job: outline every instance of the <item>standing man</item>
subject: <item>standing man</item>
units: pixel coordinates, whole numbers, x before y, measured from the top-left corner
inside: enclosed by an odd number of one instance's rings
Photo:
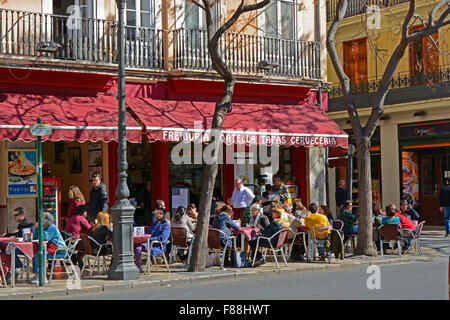
[[[244,210],[246,208],[251,204],[255,196],[252,191],[252,190],[244,186],[242,179],[235,179],[235,189],[232,194],[231,201],[233,208],[233,219],[235,220],[242,219]]]
[[[102,183],[100,175],[98,172],[94,172],[92,176],[92,188],[90,192],[90,199],[88,215],[88,220],[91,222],[95,220],[98,212],[108,212],[108,192],[106,186]]]
[[[346,181],[341,179],[335,193],[336,207],[337,207],[336,211],[338,216],[340,212],[342,208],[341,208],[343,204],[347,199],[348,201],[348,195],[346,187]]]
[[[440,211],[444,213],[444,221],[446,232],[444,237],[448,237],[450,234],[450,178],[446,177],[448,178],[444,178],[444,186],[441,190],[439,200],[440,207]]]
[[[273,183],[272,192],[275,196],[275,201],[280,201],[281,204],[285,204],[289,197],[289,196],[287,188],[282,182],[280,177],[278,176],[274,176],[273,179]]]

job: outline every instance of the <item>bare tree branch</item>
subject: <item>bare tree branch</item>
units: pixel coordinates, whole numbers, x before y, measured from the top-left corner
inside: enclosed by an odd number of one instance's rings
[[[350,80],[346,74],[340,61],[336,48],[334,39],[339,25],[344,17],[348,4],[347,0],[339,0],[337,7],[338,7],[335,17],[328,31],[327,39],[326,44],[329,55],[333,65],[341,84],[347,103],[347,111],[351,114],[350,119],[352,123],[353,128],[360,128],[361,125],[358,113],[351,92]],[[354,133],[360,135],[361,132]]]
[[[191,2],[195,4],[204,10],[205,10],[205,7],[196,0],[191,0]]]

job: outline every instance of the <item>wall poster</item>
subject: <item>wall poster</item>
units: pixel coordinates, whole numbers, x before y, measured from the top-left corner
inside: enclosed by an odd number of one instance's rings
[[[28,149],[14,150],[10,149],[7,153],[8,171],[7,178],[8,176],[8,197],[37,197],[37,150],[33,149]]]
[[[416,152],[402,152],[402,173],[403,195],[403,199],[408,201],[413,207],[417,207],[420,205],[419,198],[419,177],[418,170],[419,172],[418,153]]]

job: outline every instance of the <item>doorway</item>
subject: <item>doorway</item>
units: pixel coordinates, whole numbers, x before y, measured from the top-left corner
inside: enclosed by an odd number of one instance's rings
[[[450,166],[450,152],[447,148],[442,150],[429,151],[423,152],[419,152],[419,182],[420,198],[421,216],[422,220],[425,220],[427,225],[440,226],[444,225],[444,219],[443,215],[439,210],[439,196],[443,183],[444,177],[449,174]]]

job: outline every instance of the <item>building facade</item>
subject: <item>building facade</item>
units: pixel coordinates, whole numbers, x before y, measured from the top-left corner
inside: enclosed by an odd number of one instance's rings
[[[443,178],[450,175],[450,58],[447,53],[449,27],[445,26],[437,33],[427,38],[411,43],[400,62],[385,101],[384,113],[372,140],[371,149],[373,199],[381,202],[383,206],[392,203],[398,206],[402,199],[408,200],[421,214],[427,225],[443,225],[443,216],[439,211],[438,200],[440,189],[443,185]],[[362,123],[368,119],[378,85],[388,61],[400,40],[402,24],[409,7],[409,1],[394,1],[388,3],[377,1],[366,4],[358,0],[349,0],[348,9],[336,35],[337,48],[346,73],[350,78],[355,102],[358,107]],[[328,58],[328,80],[333,83],[329,92],[329,104],[328,115],[351,135],[351,126],[345,106],[342,90],[330,60]],[[428,18],[429,13],[437,1],[416,1],[416,12],[419,16]],[[336,167],[330,169],[330,181],[335,181],[346,177],[345,161]],[[335,15],[337,0],[328,0],[327,5],[327,26],[329,27]],[[409,27],[410,34],[422,28],[421,20],[416,17]],[[353,199],[357,198],[357,183],[353,183]],[[334,192],[336,185],[332,185],[329,192]]]
[[[38,116],[53,127],[53,135],[43,138],[43,157],[46,175],[60,178],[61,216],[66,216],[69,186],[78,185],[89,203],[90,178],[94,171],[100,172],[109,192],[109,206],[114,205],[117,182],[117,10],[115,0],[31,0],[26,2],[10,0],[0,5],[0,96],[0,148],[2,156],[0,167],[0,233],[16,227],[11,215],[14,207],[23,206],[31,219],[36,219],[36,192],[33,179],[10,173],[22,156],[32,166],[36,141],[27,131]],[[245,14],[221,39],[221,53],[225,61],[237,78],[233,108],[224,124],[224,146],[222,154],[223,162],[219,167],[215,190],[225,199],[230,198],[236,177],[244,177],[250,186],[261,185],[276,174],[292,186],[292,196],[310,202],[325,203],[325,146],[347,145],[346,134],[325,114],[328,99],[323,87],[327,80],[325,40],[326,9],[324,3],[310,1],[276,0],[263,10]],[[177,162],[172,151],[179,146],[179,141],[190,142],[196,139],[195,133],[208,131],[215,105],[223,94],[223,81],[212,68],[207,49],[204,11],[188,0],[128,0],[126,10],[126,53],[128,168],[130,195],[137,208],[135,217],[142,216],[142,208],[154,205],[155,199],[164,199],[168,208],[180,203],[178,187],[188,191],[188,202],[198,202],[201,188],[202,161],[195,152],[207,146],[204,142],[190,145],[193,154],[183,155],[186,161]],[[273,172],[270,164],[249,160],[260,145],[279,145],[276,157],[279,169]],[[214,6],[213,15],[218,27],[235,12],[240,1],[220,1]],[[270,62],[278,66],[272,70],[263,69]]]

